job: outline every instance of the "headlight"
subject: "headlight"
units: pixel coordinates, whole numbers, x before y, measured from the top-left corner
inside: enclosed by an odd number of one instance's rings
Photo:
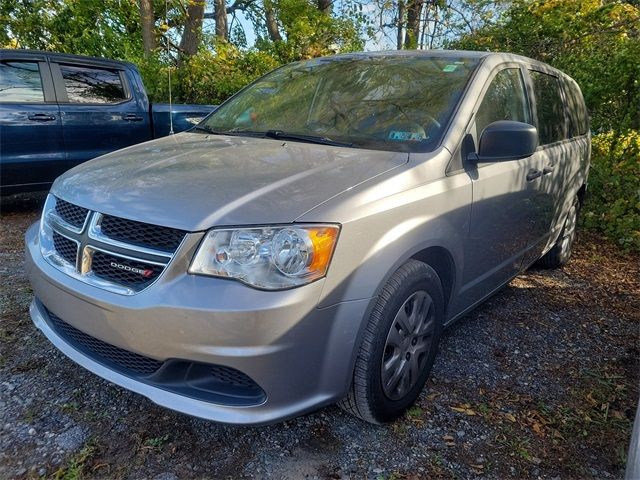
[[[325,275],[330,262],[339,232],[339,227],[332,225],[290,225],[232,229],[214,229],[209,231],[202,242],[189,268],[189,273],[230,278],[236,279],[253,286],[270,290],[285,289],[309,283]]]

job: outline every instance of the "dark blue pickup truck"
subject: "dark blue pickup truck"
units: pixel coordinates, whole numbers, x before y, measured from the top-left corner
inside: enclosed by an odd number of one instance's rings
[[[216,108],[210,105],[172,105],[150,103],[137,68],[131,63],[81,56],[24,50],[2,50],[0,52],[0,190],[2,195],[48,188],[55,178],[73,166],[103,154],[170,133],[170,117],[175,132],[189,129]]]

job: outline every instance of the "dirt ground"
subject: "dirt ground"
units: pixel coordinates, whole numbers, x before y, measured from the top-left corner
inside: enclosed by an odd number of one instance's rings
[[[487,478],[603,479],[622,478],[635,408],[639,399],[640,355],[640,258],[621,252],[616,246],[596,236],[582,234],[570,264],[558,271],[532,270],[512,281],[510,285],[445,333],[432,375],[418,402],[402,420],[388,426],[371,426],[355,419],[333,406],[294,420],[267,427],[252,428],[220,425],[172,412],[94,376],[58,353],[32,324],[27,311],[32,294],[23,271],[23,232],[38,218],[43,199],[41,195],[3,199],[0,232],[0,478],[120,478],[169,480],[181,478],[292,478],[346,479]]]

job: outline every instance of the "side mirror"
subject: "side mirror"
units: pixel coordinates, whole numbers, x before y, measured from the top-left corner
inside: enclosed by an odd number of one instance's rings
[[[480,138],[478,152],[470,154],[470,159],[478,163],[505,161],[520,159],[530,156],[535,152],[538,146],[538,133],[536,127],[532,125],[515,121],[497,121],[488,125],[483,131]]]

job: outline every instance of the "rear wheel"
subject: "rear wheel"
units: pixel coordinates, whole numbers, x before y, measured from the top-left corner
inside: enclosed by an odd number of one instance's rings
[[[431,369],[436,354],[444,317],[444,299],[440,279],[434,270],[422,262],[410,260],[397,270],[384,287],[370,316],[356,362],[351,389],[340,405],[343,409],[371,423],[383,423],[399,417],[416,399],[420,393]]]
[[[576,197],[568,213],[562,230],[558,239],[554,245],[537,263],[540,267],[551,269],[560,267],[564,265],[569,261],[571,254],[573,245],[577,236],[577,223],[580,205],[577,197]]]

